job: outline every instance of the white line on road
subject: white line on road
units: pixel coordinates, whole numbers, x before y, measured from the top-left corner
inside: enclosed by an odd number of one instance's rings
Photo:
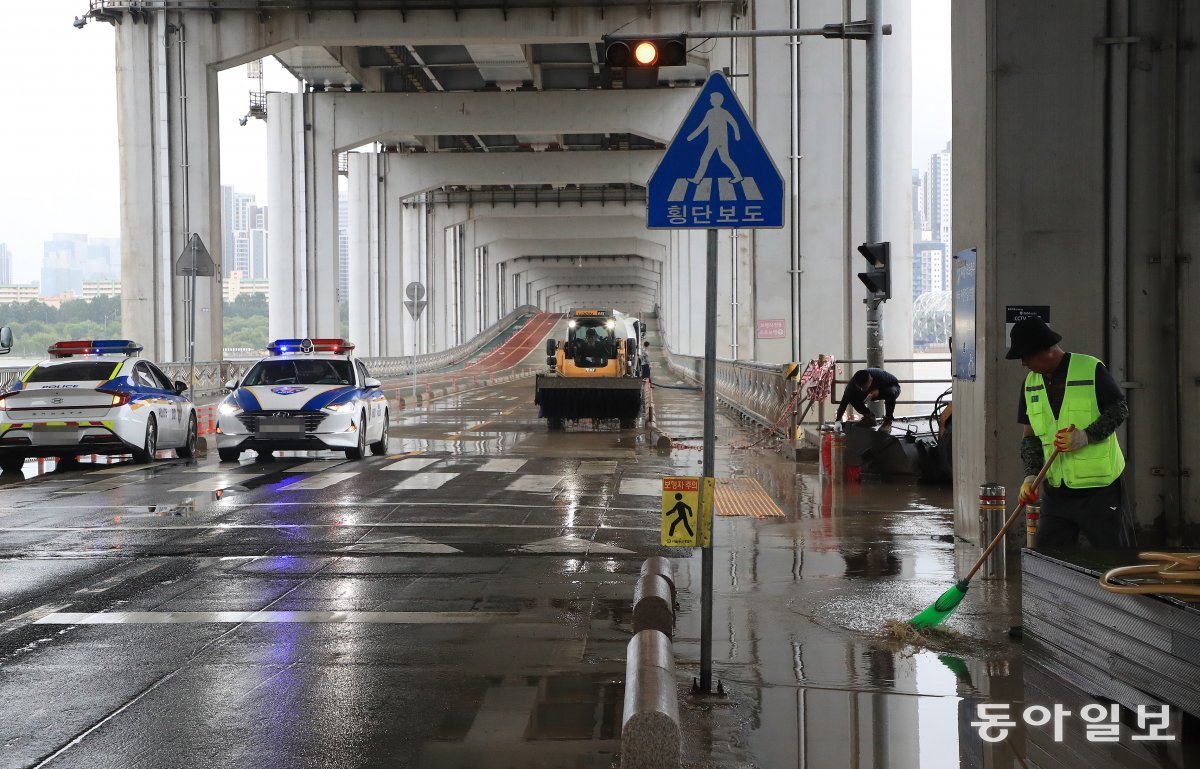
[[[329,472],[306,477],[297,482],[287,484],[280,489],[281,492],[288,492],[298,490],[315,490],[324,489],[351,479],[357,476],[358,472]]]
[[[477,469],[480,472],[492,472],[511,473],[519,471],[528,461],[524,459],[490,459]]]
[[[343,459],[341,460],[318,460],[309,462],[285,469],[284,472],[291,473],[303,473],[320,472],[327,470],[345,463],[347,460]]]
[[[624,495],[660,497],[662,492],[662,483],[661,478],[625,478],[621,481],[619,494]]]
[[[236,486],[263,476],[257,473],[252,475],[223,475],[216,477],[212,477],[168,490],[170,493],[183,492],[211,492]]]
[[[36,622],[63,610],[72,604],[65,604],[49,604],[37,607],[0,623],[0,634],[6,633],[30,622]]]
[[[428,472],[414,475],[393,486],[393,490],[432,490],[440,488],[447,483],[457,477],[460,473]]]
[[[511,491],[524,491],[546,493],[552,492],[554,488],[563,480],[562,476],[542,475],[525,475],[518,478],[506,487]]]
[[[140,564],[135,564],[117,574],[100,581],[88,587],[76,590],[75,594],[97,594],[102,593],[122,583],[147,573],[161,567],[163,563],[144,562]]]
[[[130,612],[73,613],[53,613],[38,620],[35,624],[52,625],[156,624],[208,623],[221,624],[254,623],[362,623],[385,624],[482,624],[512,621],[518,614],[510,612],[334,611],[241,611],[209,612]]]
[[[415,457],[408,457],[397,461],[382,468],[388,471],[417,471],[436,463],[442,461],[441,458]]]

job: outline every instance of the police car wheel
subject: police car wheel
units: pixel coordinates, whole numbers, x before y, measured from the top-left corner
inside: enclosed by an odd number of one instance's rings
[[[13,456],[7,456],[0,459],[0,472],[9,473],[13,473],[20,472],[25,462],[25,457],[18,455]]]
[[[133,452],[133,459],[135,463],[144,464],[152,461],[157,450],[157,439],[158,437],[156,419],[151,415],[147,422],[146,433],[143,446],[140,450],[136,448]]]
[[[184,444],[177,449],[177,454],[180,458],[189,459],[194,457],[196,453],[196,447],[198,435],[198,427],[194,412],[190,417],[186,436]]]
[[[360,413],[358,424],[357,446],[352,449],[348,449],[344,452],[349,460],[360,460],[367,454],[367,427],[365,413]]]
[[[386,409],[383,414],[382,423],[382,428],[380,440],[371,444],[370,448],[372,453],[376,455],[383,455],[387,453],[389,441],[388,429],[389,423],[389,416]]]
[[[225,462],[237,462],[239,459],[241,454],[241,450],[236,448],[218,448],[218,453],[220,461]]]

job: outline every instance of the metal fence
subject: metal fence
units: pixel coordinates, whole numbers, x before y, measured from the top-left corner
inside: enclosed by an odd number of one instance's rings
[[[375,379],[390,379],[437,370],[458,364],[494,341],[517,322],[540,312],[536,306],[524,305],[509,313],[468,342],[447,350],[415,356],[366,358],[361,359]],[[195,399],[215,396],[225,391],[224,383],[232,379],[241,379],[255,361],[251,360],[196,361],[196,380],[190,396]],[[158,365],[173,380],[187,381],[191,374],[191,365],[186,362],[165,362]],[[28,367],[0,367],[0,389],[6,388],[26,372]]]

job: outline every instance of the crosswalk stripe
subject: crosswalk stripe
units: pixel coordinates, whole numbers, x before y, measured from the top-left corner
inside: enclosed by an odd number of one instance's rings
[[[746,200],[755,201],[762,201],[763,197],[753,177],[745,177],[741,182],[743,194],[745,195]]]
[[[284,472],[291,473],[300,473],[321,472],[345,463],[347,460],[343,459],[341,460],[320,460],[312,461],[299,465],[285,469]]]
[[[686,200],[686,194],[688,190],[689,182],[687,178],[681,178],[676,180],[668,197],[668,202],[681,202]]]
[[[129,464],[122,464],[99,470],[93,470],[88,472],[89,475],[114,475],[121,474],[137,470],[142,470],[147,469],[147,465]]]
[[[527,460],[521,459],[493,459],[486,462],[477,469],[481,472],[491,472],[512,473],[517,471],[526,464]]]
[[[620,489],[620,494],[624,495],[660,497],[662,490],[662,481],[658,478],[625,478],[621,480]]]
[[[578,475],[599,475],[615,473],[617,468],[617,461],[601,460],[603,461],[585,461],[581,462],[577,471]]]
[[[295,483],[291,483],[284,487],[282,491],[307,490],[315,490],[324,489],[330,486],[347,481],[357,476],[358,472],[329,472],[308,476]]]
[[[202,612],[138,611],[87,613],[71,612],[56,612],[40,618],[32,624],[51,625],[141,624],[218,623],[368,623],[391,624],[475,624],[512,621],[516,612],[463,611],[459,612],[387,611],[264,611],[223,611]]]
[[[692,200],[703,202],[710,200],[711,194],[711,179],[705,176],[698,184]]]
[[[737,199],[731,180],[727,178],[719,178],[718,183],[719,200],[724,201],[731,201]]]
[[[430,472],[417,474],[403,480],[394,486],[392,490],[431,490],[440,488],[453,479],[457,477],[460,473]]]
[[[170,493],[181,492],[213,492],[232,487],[263,476],[265,474],[257,473],[252,475],[245,474],[235,475],[223,475],[207,477],[202,480],[171,489]]]
[[[394,471],[413,471],[420,470],[441,461],[441,458],[417,457],[408,457],[397,461],[384,467],[383,470]]]
[[[508,485],[507,489],[513,491],[521,491],[540,492],[547,493],[552,491],[562,480],[562,476],[540,475],[525,475],[518,478]]]

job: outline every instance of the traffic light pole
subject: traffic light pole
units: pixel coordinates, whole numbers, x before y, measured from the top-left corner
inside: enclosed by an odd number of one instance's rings
[[[884,33],[881,17],[881,0],[867,0],[866,9],[870,32],[865,51],[866,65],[865,79],[866,83],[866,220],[867,224],[866,241],[878,242],[883,240],[882,211],[883,166],[882,159],[883,146],[882,111],[882,37]],[[882,368],[884,364],[882,298],[878,292],[870,292],[866,300],[866,355],[868,367]],[[876,402],[872,405],[876,411],[881,410],[882,404]]]

